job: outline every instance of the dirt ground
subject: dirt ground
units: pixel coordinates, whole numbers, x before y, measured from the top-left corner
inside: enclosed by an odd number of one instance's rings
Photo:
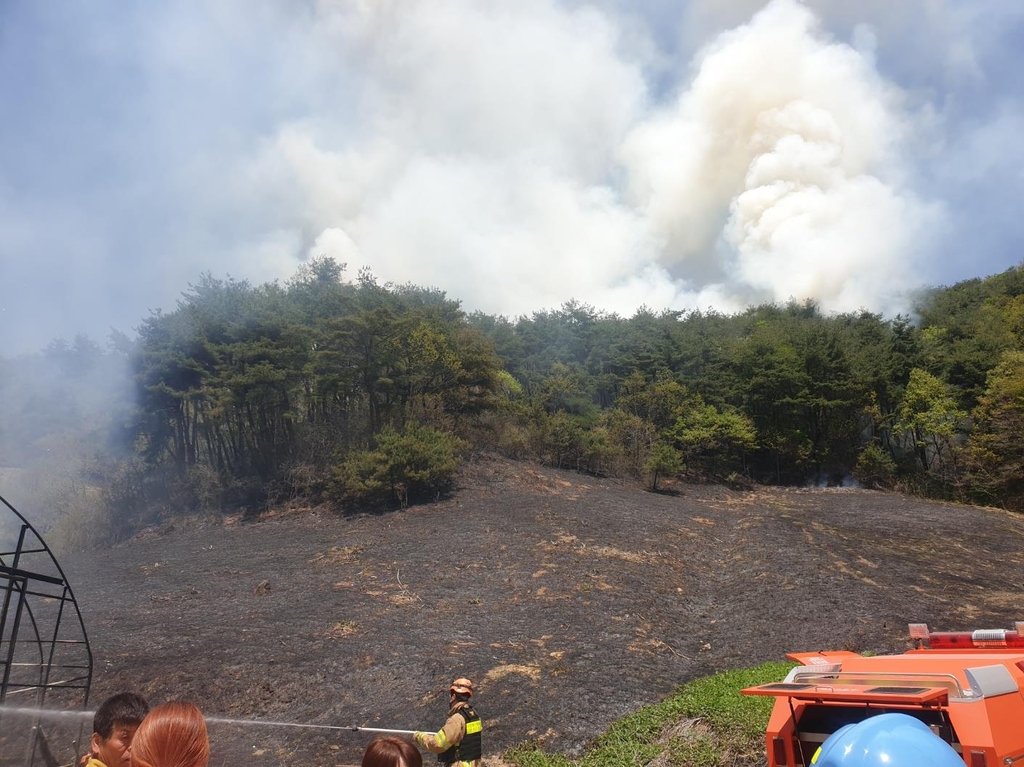
[[[529,739],[573,756],[613,721],[700,675],[782,659],[787,651],[843,649],[891,652],[906,647],[907,622],[926,622],[938,630],[1009,627],[1024,616],[1024,516],[873,491],[770,489],[742,492],[716,487],[680,486],[676,495],[653,494],[609,481],[493,458],[475,460],[450,500],[401,512],[346,517],[324,510],[291,510],[257,520],[178,525],[63,563],[82,610],[94,651],[93,703],[126,689],[142,692],[152,701],[193,698],[209,717],[338,726],[436,729],[444,719],[447,681],[459,674],[475,679],[487,754]],[[350,731],[211,722],[212,765],[356,765],[370,736]]]

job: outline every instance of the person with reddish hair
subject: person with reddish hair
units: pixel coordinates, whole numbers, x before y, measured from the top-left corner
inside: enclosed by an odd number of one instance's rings
[[[209,759],[209,743],[205,721],[198,707],[189,702],[174,701],[155,706],[144,719],[135,734],[131,744],[130,753],[131,767],[206,767]]]
[[[373,740],[365,750],[360,767],[422,767],[422,757],[418,749],[408,741],[393,737],[384,737]]]

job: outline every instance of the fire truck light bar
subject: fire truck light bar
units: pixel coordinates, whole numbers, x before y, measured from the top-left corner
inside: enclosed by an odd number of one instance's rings
[[[1024,648],[1024,621],[1016,621],[1013,630],[999,629],[979,629],[972,632],[930,632],[926,623],[908,623],[909,638],[928,643],[927,646],[933,649],[978,649],[1001,648]]]

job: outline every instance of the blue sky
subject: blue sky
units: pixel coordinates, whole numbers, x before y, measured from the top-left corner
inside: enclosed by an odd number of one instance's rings
[[[22,353],[83,331],[102,341],[112,326],[129,334],[150,309],[169,309],[202,271],[260,282],[287,279],[309,256],[324,252],[389,280],[441,287],[467,308],[513,315],[557,306],[572,297],[629,316],[638,306],[735,310],[759,301],[814,297],[828,310],[907,311],[913,289],[997,273],[1024,260],[1024,81],[1024,5],[1018,2],[742,0],[472,3],[464,0],[361,2],[242,0],[202,3],[35,2],[8,0],[0,15],[0,354]]]

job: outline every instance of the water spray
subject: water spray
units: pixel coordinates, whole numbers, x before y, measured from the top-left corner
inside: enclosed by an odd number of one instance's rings
[[[27,707],[18,707],[4,704],[0,706],[0,715],[5,715],[42,718],[53,718],[57,719],[74,718],[89,718],[93,717],[95,712],[91,711],[65,710],[61,710]]]
[[[342,726],[259,720],[248,720],[205,716],[205,721],[209,724],[299,728],[334,730],[354,732],[369,732],[413,736],[416,731],[410,730],[376,728],[353,725],[349,726]],[[60,710],[26,707],[16,707],[4,705],[0,707],[0,714],[40,718],[93,718],[95,711],[80,711]]]
[[[208,723],[285,727],[322,729],[358,732],[372,732],[413,736],[416,731],[410,730],[364,727],[355,725],[349,726],[341,726],[269,721],[257,720],[244,720],[213,717],[204,717]]]

